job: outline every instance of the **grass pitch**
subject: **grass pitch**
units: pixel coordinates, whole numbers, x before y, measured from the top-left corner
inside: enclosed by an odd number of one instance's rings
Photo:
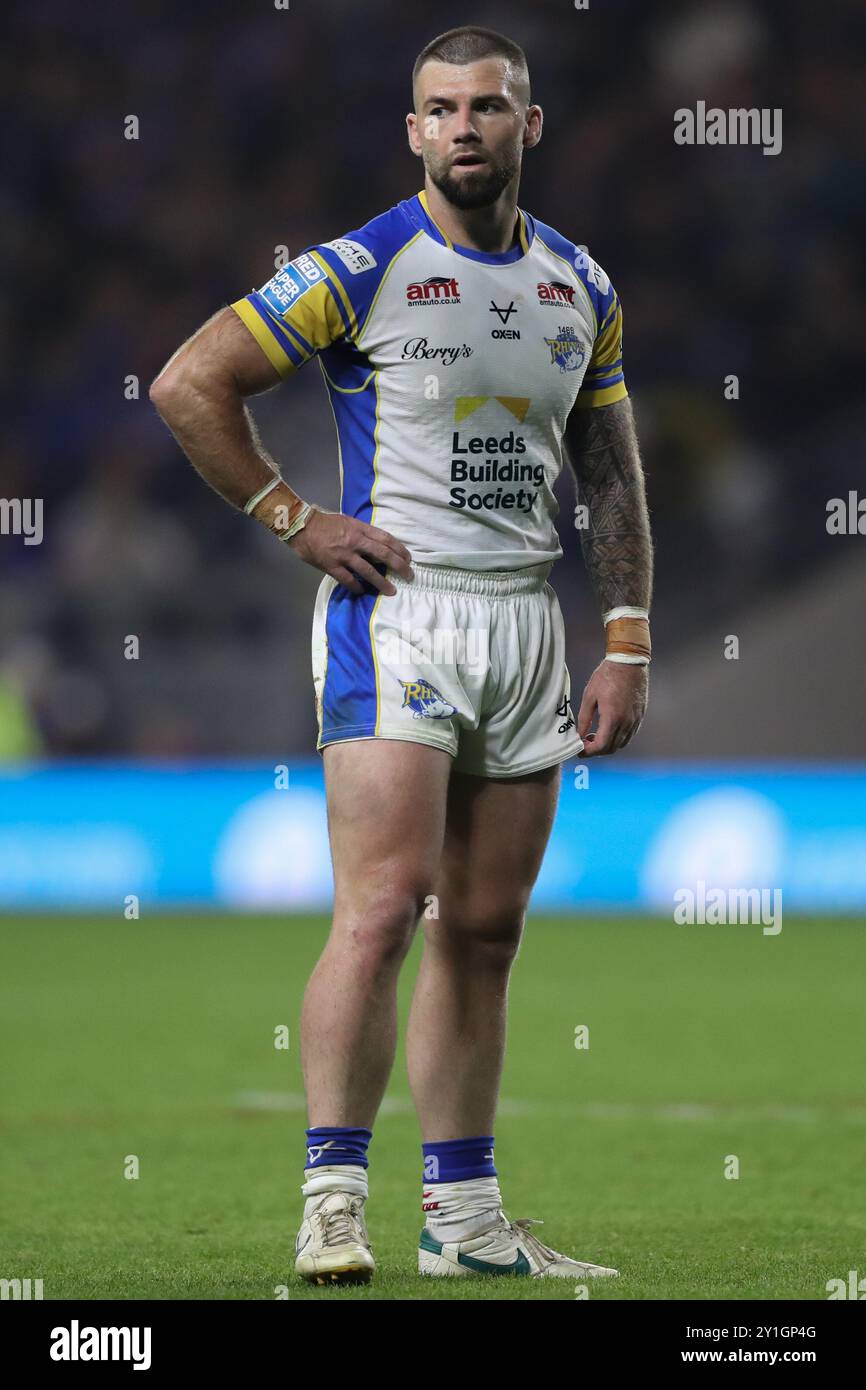
[[[646,919],[533,917],[512,980],[509,1048],[497,1134],[497,1162],[508,1215],[544,1217],[540,1237],[565,1253],[620,1268],[621,1278],[589,1284],[591,1299],[826,1299],[826,1280],[866,1270],[866,1030],[863,1025],[866,925],[855,921],[786,920],[778,938],[751,926],[682,926]],[[294,1279],[292,1246],[300,1214],[304,1116],[296,1029],[303,988],[326,935],[325,920],[175,915],[134,922],[102,917],[0,919],[2,1049],[0,1181],[0,1278],[43,1278],[45,1298],[273,1299],[280,1286],[299,1299],[575,1299],[571,1280],[421,1280],[415,1271],[420,1214],[420,1145],[401,1052],[371,1147],[369,1226],[379,1271],[371,1287],[318,1290]],[[417,942],[402,975],[401,1010],[404,1021],[419,951]],[[278,1026],[289,1028],[289,1051],[273,1047]],[[577,1026],[589,1027],[589,1049],[575,1048]],[[134,1155],[140,1176],[126,1178]]]

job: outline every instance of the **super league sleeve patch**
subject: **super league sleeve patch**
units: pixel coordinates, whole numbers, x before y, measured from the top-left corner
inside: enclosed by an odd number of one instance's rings
[[[312,256],[306,253],[297,258],[282,269],[257,292],[276,316],[281,317],[294,306],[298,299],[314,286],[326,280],[325,272]]]

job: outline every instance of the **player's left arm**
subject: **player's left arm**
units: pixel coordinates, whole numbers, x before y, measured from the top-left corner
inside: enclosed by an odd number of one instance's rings
[[[652,591],[653,555],[644,479],[631,404],[623,385],[621,397],[606,404],[580,403],[570,414],[566,434],[567,453],[577,482],[579,502],[586,508],[587,523],[580,531],[584,561],[604,616],[623,608],[649,611]],[[648,692],[649,622],[627,613],[606,623],[607,653],[585,687],[577,719],[577,730],[585,744],[584,757],[613,753],[626,746],[637,731],[646,711]],[[596,731],[589,732],[597,713]]]

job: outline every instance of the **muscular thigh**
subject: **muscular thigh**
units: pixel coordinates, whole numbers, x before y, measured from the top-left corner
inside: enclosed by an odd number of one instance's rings
[[[559,765],[538,772],[510,779],[489,779],[453,772],[449,787],[445,835],[437,887],[442,916],[454,913],[479,921],[519,913],[524,909],[539,872],[554,820],[560,785]]]
[[[329,828],[337,904],[349,898],[355,902],[396,894],[432,892],[444,841],[448,784],[452,760],[446,752],[423,744],[377,739],[331,744],[323,752]]]

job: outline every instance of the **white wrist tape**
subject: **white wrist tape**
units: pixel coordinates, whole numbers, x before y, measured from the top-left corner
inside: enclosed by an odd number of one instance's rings
[[[305,526],[308,519],[315,508],[312,504],[305,502],[299,512],[292,524],[284,530],[279,529],[275,532],[282,541],[287,541],[292,538]]]
[[[650,660],[644,656],[625,654],[627,653],[610,653],[605,656],[604,660],[625,664],[648,665]]]
[[[244,507],[244,512],[249,516],[261,501],[283,481],[279,476],[275,476],[272,480],[255,493],[247,502]]]
[[[646,608],[629,606],[620,606],[612,609],[603,615],[603,622],[605,626],[610,622],[616,619],[623,618],[644,619],[649,621],[649,612]]]

